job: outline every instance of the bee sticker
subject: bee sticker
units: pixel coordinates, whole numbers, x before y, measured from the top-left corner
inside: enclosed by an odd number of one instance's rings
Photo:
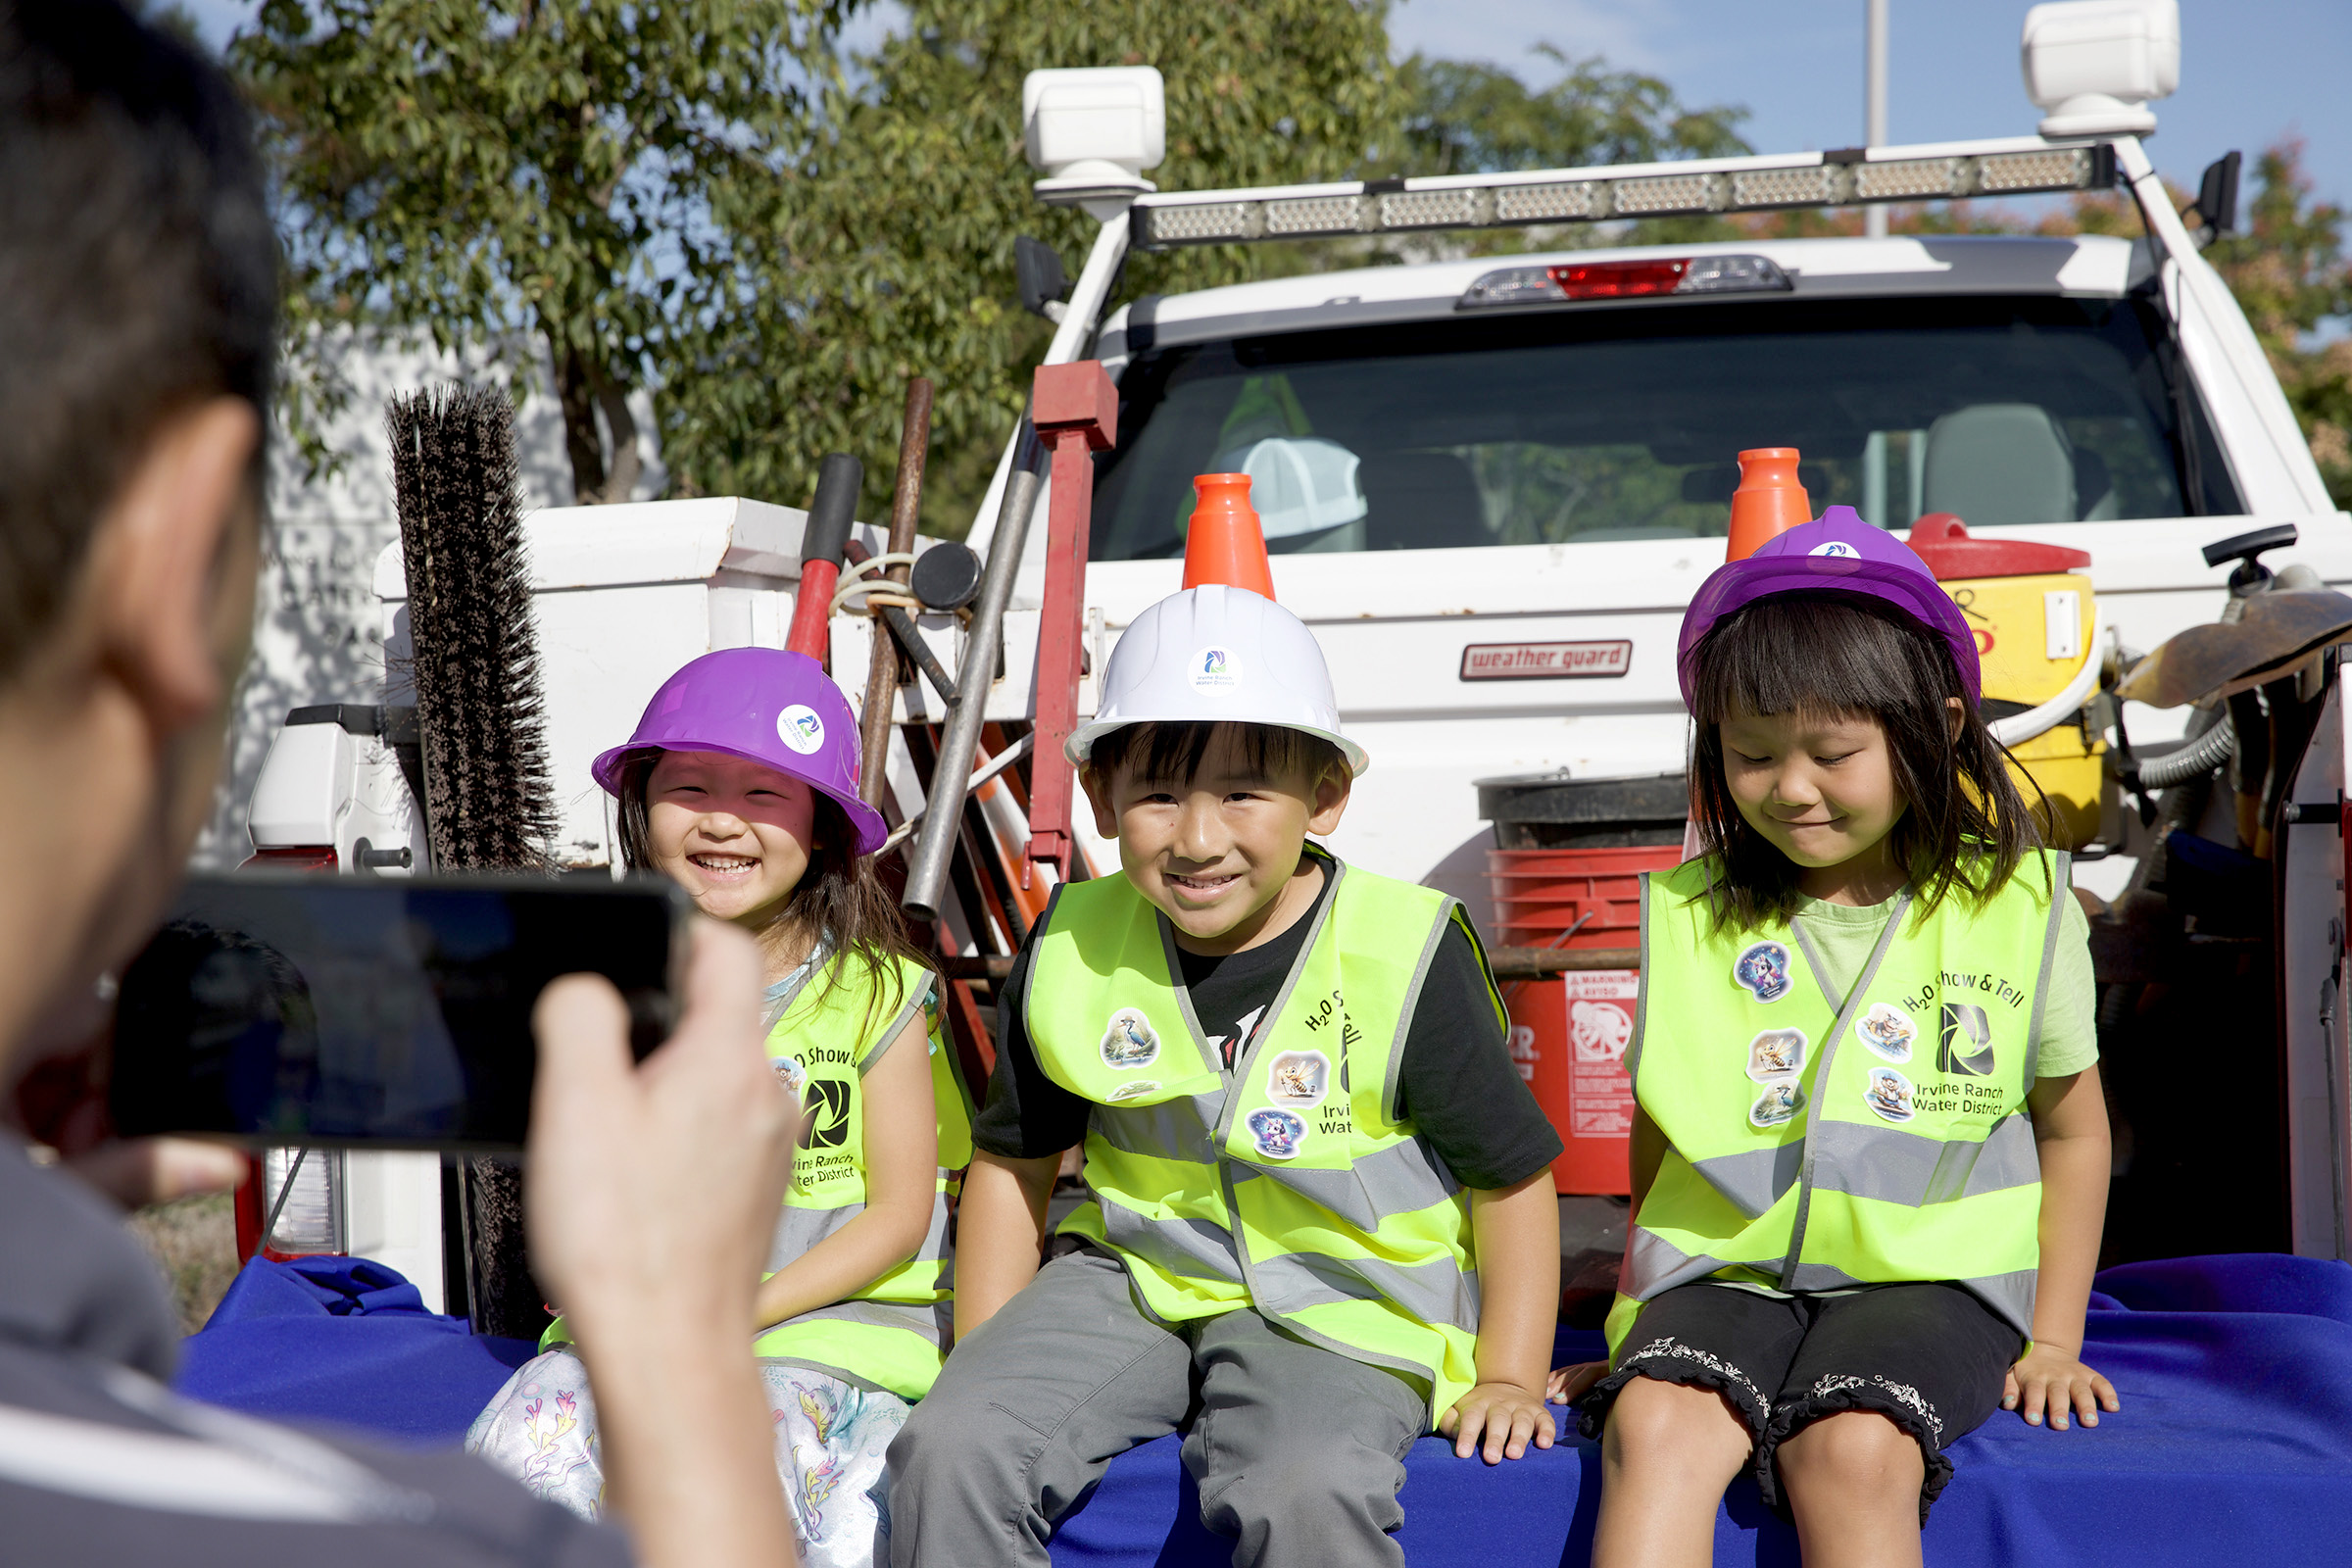
[[[1889,1061],[1903,1063],[1910,1059],[1918,1028],[1898,1007],[1882,1003],[1873,1005],[1857,1024],[1857,1032],[1864,1045],[1878,1055]]]
[[[1890,1067],[1871,1067],[1865,1098],[1871,1109],[1883,1119],[1895,1123],[1907,1122],[1915,1116],[1913,1102],[1914,1086],[1906,1076]]]
[[[1785,1125],[1792,1119],[1803,1102],[1802,1091],[1794,1081],[1781,1081],[1766,1085],[1747,1112],[1750,1125],[1760,1130]]]
[[[1760,1003],[1770,1004],[1787,995],[1791,988],[1789,951],[1779,942],[1764,941],[1752,944],[1740,952],[1733,964],[1732,977],[1737,985],[1749,992]]]
[[[1287,1160],[1297,1155],[1307,1131],[1302,1119],[1288,1110],[1261,1108],[1249,1113],[1247,1124],[1254,1147],[1265,1158]]]
[[[1160,1048],[1158,1039],[1145,1015],[1136,1008],[1119,1008],[1109,1020],[1100,1046],[1102,1059],[1107,1067],[1122,1071],[1144,1068],[1156,1060]]]
[[[1761,1031],[1750,1043],[1746,1073],[1753,1081],[1765,1082],[1793,1077],[1801,1073],[1805,1065],[1807,1041],[1803,1032],[1793,1029]]]
[[[1274,1055],[1268,1069],[1267,1096],[1278,1104],[1303,1108],[1319,1104],[1326,1095],[1331,1075],[1329,1059],[1320,1052],[1283,1052]]]
[[[1105,1098],[1107,1103],[1117,1103],[1136,1099],[1157,1092],[1161,1086],[1156,1080],[1134,1080],[1121,1083],[1109,1091]]]

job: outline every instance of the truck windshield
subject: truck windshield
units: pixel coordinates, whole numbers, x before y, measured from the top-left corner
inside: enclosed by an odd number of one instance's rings
[[[2136,303],[2062,298],[1917,297],[1886,300],[1773,301],[1514,315],[1248,337],[1141,351],[1122,377],[1119,443],[1100,458],[1092,545],[1095,560],[1152,559],[1180,553],[1198,472],[1244,471],[1276,553],[1598,542],[1724,535],[1740,449],[1793,445],[1813,507],[1847,504],[1877,525],[1903,528],[1925,513],[1950,513],[1979,527],[2237,512],[2208,436],[2184,466],[2177,399]]]

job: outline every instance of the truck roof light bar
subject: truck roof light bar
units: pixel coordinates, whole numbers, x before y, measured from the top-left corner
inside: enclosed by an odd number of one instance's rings
[[[1692,257],[1576,263],[1502,269],[1483,274],[1457,301],[1456,310],[1648,297],[1740,292],[1788,291],[1793,286],[1785,271],[1767,257],[1736,254]]]
[[[1419,179],[1395,178],[1320,185],[1144,196],[1132,208],[1135,242],[1144,249],[1357,234],[1396,233],[2056,192],[2105,188],[2115,183],[2115,148],[2107,141],[2053,146],[2039,140],[2017,139],[1915,148],[1847,149],[1779,158],[1740,158],[1661,165]]]

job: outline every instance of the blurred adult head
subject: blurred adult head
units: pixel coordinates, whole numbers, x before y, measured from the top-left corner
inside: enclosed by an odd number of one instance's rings
[[[128,956],[155,923],[210,805],[224,738],[227,702],[248,644],[259,546],[260,454],[272,360],[278,260],[248,122],[223,74],[185,44],[141,24],[112,0],[0,0],[0,1057],[22,1050],[37,1019]]]

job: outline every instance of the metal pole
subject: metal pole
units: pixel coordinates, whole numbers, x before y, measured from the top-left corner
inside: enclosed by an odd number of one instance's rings
[[[963,799],[994,677],[1004,616],[1020,564],[1041,482],[1043,449],[1026,412],[1015,437],[1010,468],[957,674],[958,702],[948,715],[934,767],[923,824],[910,855],[903,907],[916,920],[937,920],[961,819]],[[1074,362],[1102,317],[1114,272],[1126,252],[1130,219],[1124,210],[1104,221],[1043,363],[1051,365]]]
[[[997,646],[1040,488],[1041,448],[1028,416],[1024,413],[1017,451],[957,671],[958,702],[949,712],[935,763],[923,823],[910,858],[903,907],[916,920],[936,920],[961,818],[961,806],[997,662]]]
[[[1887,115],[1887,0],[1866,0],[1866,112],[1865,146],[1874,148],[1888,145]],[[1866,236],[1884,239],[1887,234],[1887,213],[1885,206],[1873,203],[1865,208]]]

